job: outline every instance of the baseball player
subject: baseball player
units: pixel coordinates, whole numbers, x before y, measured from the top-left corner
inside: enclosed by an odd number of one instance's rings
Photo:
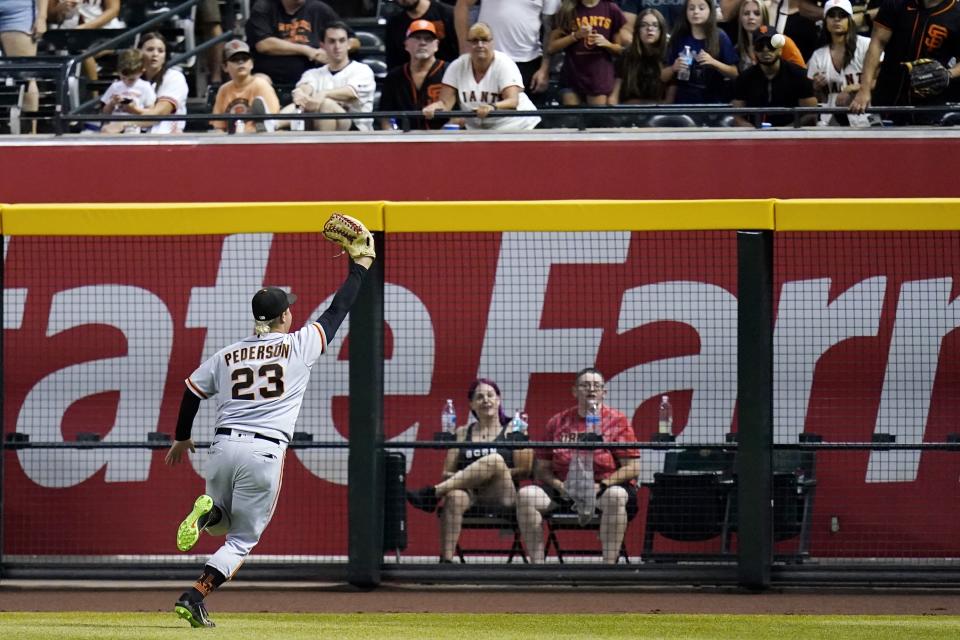
[[[944,86],[960,74],[960,64],[942,72],[948,81],[934,92],[914,85],[910,70],[904,63],[929,58],[942,67],[947,67],[951,59],[960,57],[960,6],[956,0],[905,0],[901,2],[890,1],[883,3],[875,19],[870,44],[865,57],[862,79],[872,78],[879,68],[875,89],[865,80],[851,103],[850,110],[854,113],[863,113],[870,104],[894,106],[944,104]]]
[[[281,482],[284,455],[294,429],[311,370],[351,308],[375,255],[372,235],[358,220],[335,213],[324,227],[324,236],[342,246],[352,259],[347,277],[320,318],[291,333],[293,318],[289,307],[297,297],[275,287],[262,288],[253,297],[254,334],[217,352],[188,376],[176,428],[176,439],[164,459],[169,466],[179,463],[187,451],[196,452],[191,436],[192,425],[201,401],[215,397],[217,406],[215,436],[209,451],[205,494],[198,497],[177,531],[177,546],[182,552],[192,549],[203,530],[212,535],[226,535],[225,543],[210,557],[196,583],[178,598],[174,611],[194,627],[213,627],[204,604],[204,598],[234,575],[258,541],[272,517]]]

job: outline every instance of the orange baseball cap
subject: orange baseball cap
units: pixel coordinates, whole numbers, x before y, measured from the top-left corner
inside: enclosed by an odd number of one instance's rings
[[[438,37],[435,25],[430,20],[419,19],[413,21],[407,29],[405,37],[409,37],[415,33],[425,31],[431,33],[434,37]]]

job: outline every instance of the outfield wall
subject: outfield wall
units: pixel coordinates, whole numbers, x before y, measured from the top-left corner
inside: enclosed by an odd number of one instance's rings
[[[79,431],[98,432],[106,442],[144,441],[150,431],[172,433],[184,377],[211,351],[249,333],[248,294],[264,283],[286,285],[299,295],[298,318],[314,317],[324,308],[342,276],[328,265],[333,249],[316,233],[327,210],[344,209],[385,232],[387,350],[384,430],[388,444],[431,439],[444,398],[455,398],[463,413],[465,387],[478,374],[500,381],[508,408],[526,407],[536,440],[547,417],[569,405],[570,374],[593,362],[608,374],[612,405],[627,414],[641,442],[652,438],[658,395],[669,392],[675,401],[678,443],[721,443],[736,426],[736,228],[776,229],[774,441],[791,444],[802,431],[819,433],[829,442],[869,443],[874,433],[893,433],[901,444],[946,442],[960,407],[960,344],[957,277],[960,273],[960,205],[955,201],[848,202],[763,200],[735,202],[396,203],[302,203],[250,205],[17,206],[4,208],[4,430],[28,433],[33,441],[71,442]],[[202,456],[189,468],[167,469],[158,451],[50,449],[6,452],[4,475],[4,555],[9,556],[163,556],[171,551],[171,527],[182,515],[184,498],[202,491]],[[946,506],[960,498],[960,459],[955,451],[875,451],[830,452],[821,456],[810,554],[825,558],[871,557],[897,562],[953,562],[960,554],[960,521]],[[288,558],[347,555],[346,448],[291,452],[277,515],[256,553]],[[297,428],[324,442],[347,443],[345,327],[319,365]],[[409,555],[429,557],[436,553],[436,517],[411,510]],[[441,451],[408,450],[411,486],[435,481],[441,464]],[[650,480],[663,452],[643,450],[643,479]],[[208,406],[197,420],[197,439],[210,439],[212,415]],[[635,554],[642,531],[642,517],[628,530],[627,547]],[[199,553],[216,548],[212,540],[203,540]]]

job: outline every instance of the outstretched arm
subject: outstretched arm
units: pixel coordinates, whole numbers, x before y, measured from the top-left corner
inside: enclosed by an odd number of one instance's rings
[[[335,333],[342,323],[355,301],[367,272],[373,261],[371,257],[363,256],[351,262],[348,276],[335,295],[330,305],[317,320],[324,332],[327,342],[331,341]]]

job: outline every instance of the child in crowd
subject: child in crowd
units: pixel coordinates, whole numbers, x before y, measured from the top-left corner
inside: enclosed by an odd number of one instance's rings
[[[251,113],[258,114],[277,113],[280,109],[279,100],[271,83],[263,74],[253,74],[253,62],[250,47],[246,42],[238,39],[229,41],[224,47],[224,63],[226,72],[230,79],[219,88],[213,110],[213,114],[242,114]],[[235,132],[239,126],[241,133],[266,132],[274,129],[274,121],[270,120],[247,121],[238,125],[238,121],[213,120],[211,126],[220,131]]]
[[[564,57],[561,101],[564,106],[593,105],[606,105],[614,87],[615,69],[615,60],[623,51],[622,43],[629,37],[629,32],[621,33],[626,25],[625,17],[618,5],[610,0],[563,0],[547,44],[547,53],[552,54],[564,50]]]
[[[729,37],[717,25],[716,8],[713,0],[687,0],[683,17],[676,27],[670,42],[668,61],[673,60],[671,66],[665,69],[664,79],[673,81],[673,102],[681,104],[716,103],[729,102],[732,89],[731,80],[738,76],[738,55]],[[689,47],[689,60],[686,52]]]
[[[619,61],[617,77],[611,97],[611,104],[654,104],[663,102],[665,95],[665,85],[661,78],[667,39],[667,30],[665,18],[657,9],[647,8],[640,11],[636,19],[632,43],[626,47]]]
[[[142,52],[138,49],[127,49],[121,51],[118,56],[118,73],[120,77],[111,84],[101,98],[101,112],[105,114],[122,113],[132,113],[125,108],[131,104],[141,109],[152,107],[156,100],[155,92],[149,83],[141,78],[144,71],[144,61]],[[138,125],[120,122],[111,122],[104,125],[100,131],[108,133],[131,132],[135,133],[141,131]]]

